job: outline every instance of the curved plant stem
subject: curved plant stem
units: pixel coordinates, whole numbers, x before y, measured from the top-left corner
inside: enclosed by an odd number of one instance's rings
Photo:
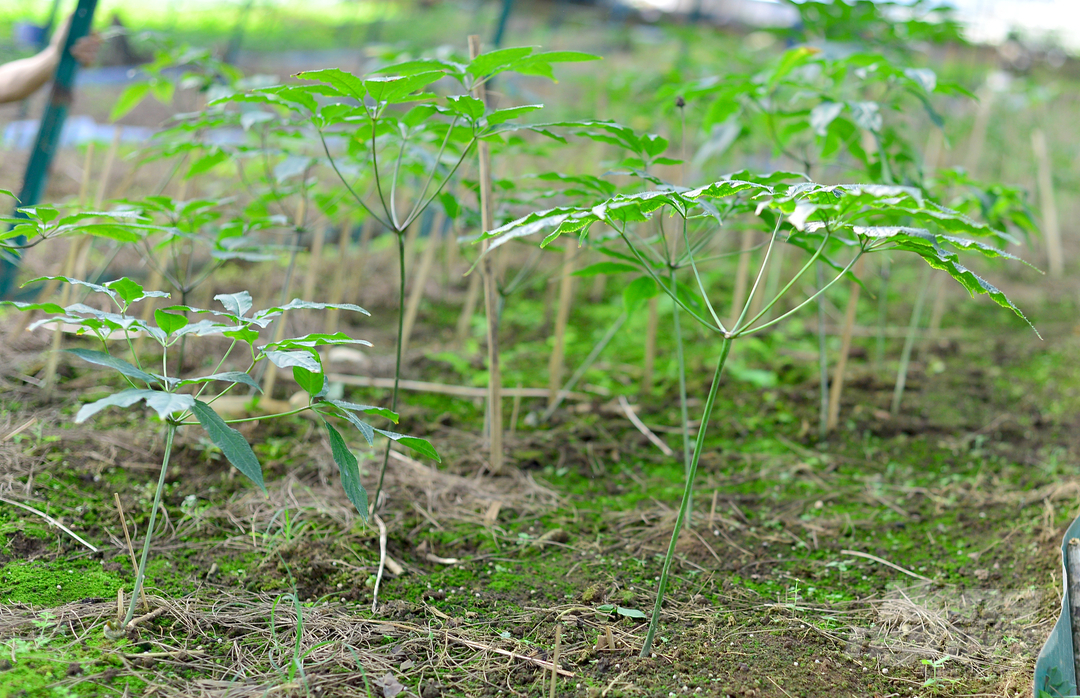
[[[406,273],[405,264],[405,246],[404,233],[397,233],[398,243],[400,280],[399,285],[399,306],[395,372],[391,410],[396,412],[398,399],[402,359],[402,343],[403,335]],[[372,512],[377,511],[381,492],[388,464],[389,454],[392,442],[388,439],[380,471],[379,478],[374,498],[371,500]]]
[[[144,581],[150,546],[155,525],[157,511],[161,504],[161,499],[174,438],[177,427],[171,420],[168,424],[164,453],[158,482],[147,528],[139,566],[136,579],[129,606],[120,629],[126,628],[133,618],[143,585]]]
[[[713,380],[703,411],[696,441],[687,476],[682,499],[657,589],[657,596],[649,626],[641,652],[640,657],[644,658],[649,656],[661,614],[663,601],[679,535],[688,510],[693,491],[693,483],[704,443],[709,421],[717,396],[723,369],[733,341],[731,337],[724,337]]]

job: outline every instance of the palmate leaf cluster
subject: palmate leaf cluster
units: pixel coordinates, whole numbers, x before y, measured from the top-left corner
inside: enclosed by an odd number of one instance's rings
[[[264,360],[292,372],[297,383],[308,393],[308,404],[295,412],[309,410],[318,414],[327,435],[345,492],[364,519],[368,513],[367,494],[360,479],[357,459],[330,420],[339,419],[353,425],[370,446],[378,434],[438,461],[440,456],[426,440],[373,426],[360,416],[367,415],[398,422],[398,414],[384,408],[330,398],[319,347],[340,345],[371,345],[342,333],[315,333],[258,345],[260,332],[287,311],[335,309],[369,314],[355,304],[331,304],[294,300],[284,305],[253,311],[249,292],[215,295],[223,309],[201,309],[178,304],[154,310],[154,322],[146,322],[128,312],[132,305],[148,298],[168,298],[168,293],[144,290],[137,282],[125,277],[102,284],[63,277],[45,277],[79,285],[108,298],[117,311],[106,311],[80,302],[63,307],[53,303],[9,303],[23,311],[40,310],[48,315],[30,327],[58,324],[76,326],[78,333],[95,337],[104,349],[72,348],[66,352],[86,362],[119,373],[129,387],[82,406],[74,419],[80,424],[108,407],[128,408],[143,403],[162,420],[176,426],[198,424],[232,464],[259,487],[265,489],[261,465],[246,439],[213,409],[213,403],[238,385],[260,390],[250,371]],[[186,337],[222,336],[233,341],[214,371],[206,375],[181,378],[167,374],[168,350]],[[134,352],[132,339],[138,332],[150,337],[163,348],[162,372],[143,366]],[[110,340],[124,339],[135,363],[127,361],[110,353]],[[248,367],[244,370],[218,371],[236,348]]]
[[[882,185],[824,185],[808,182],[787,183],[798,176],[788,172],[758,178],[745,172],[695,189],[671,187],[595,200],[591,205],[559,207],[531,213],[484,235],[493,250],[513,240],[543,234],[542,247],[565,234],[576,235],[580,245],[588,239],[593,226],[599,223],[614,229],[631,250],[630,254],[605,244],[599,250],[616,261],[604,262],[581,273],[638,273],[637,289],[626,298],[628,308],[662,289],[692,315],[714,329],[722,329],[701,315],[703,286],[695,290],[681,285],[674,294],[665,279],[669,262],[643,253],[644,239],[634,234],[635,227],[656,217],[674,216],[680,225],[700,230],[699,237],[720,233],[724,221],[735,216],[759,218],[762,229],[771,229],[779,240],[803,248],[846,276],[854,264],[841,259],[876,251],[893,250],[915,253],[933,268],[947,272],[973,296],[981,294],[1028,320],[1004,293],[960,263],[959,252],[972,252],[987,258],[1017,258],[997,246],[1013,240],[1008,235],[926,198],[918,188]],[[696,247],[687,236],[686,249],[692,252]],[[754,332],[755,327],[743,326],[738,333]]]

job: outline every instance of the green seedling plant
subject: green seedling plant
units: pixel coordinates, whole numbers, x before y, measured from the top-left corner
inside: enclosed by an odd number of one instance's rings
[[[916,254],[933,268],[947,272],[974,296],[982,294],[1025,319],[1020,311],[1001,291],[959,263],[959,252],[972,252],[988,258],[1016,258],[980,238],[1000,243],[1010,237],[930,200],[917,188],[877,185],[824,185],[803,181],[788,183],[799,176],[781,172],[758,177],[743,173],[694,189],[670,186],[628,195],[617,195],[585,207],[562,207],[533,213],[487,234],[490,250],[522,237],[545,232],[542,246],[565,234],[574,234],[585,241],[593,224],[600,223],[616,231],[629,254],[622,253],[626,264],[635,266],[681,309],[720,341],[713,378],[704,406],[684,485],[684,491],[657,590],[657,598],[640,655],[649,656],[657,629],[676,545],[693,496],[693,486],[725,365],[734,341],[763,332],[793,316],[842,279],[849,278],[854,265],[865,254],[889,250]],[[719,234],[725,221],[755,224],[770,232],[769,242],[750,291],[735,321],[722,321],[697,262],[700,238]],[[807,261],[773,296],[766,296],[757,313],[749,312],[755,296],[763,291],[762,279],[771,254],[780,240],[814,250]],[[647,238],[637,231],[650,229],[665,217],[686,255],[686,280],[694,285],[692,298],[680,292],[678,283],[672,284],[666,259],[651,247],[668,243],[664,237]],[[769,320],[766,316],[779,301],[796,292],[796,285],[827,252],[841,260],[831,278],[790,309]]]
[[[553,78],[553,64],[597,58],[577,52],[537,52],[531,47],[495,50],[468,61],[425,59],[400,61],[363,77],[334,68],[297,74],[305,83],[263,88],[210,103],[223,123],[230,119],[259,124],[283,139],[302,140],[315,136],[323,151],[316,159],[333,170],[357,206],[396,238],[398,257],[398,326],[391,410],[396,409],[399,397],[406,279],[406,232],[436,199],[443,199],[447,211],[458,208],[447,187],[479,142],[502,143],[516,131],[533,130],[558,139],[547,127],[515,123],[523,116],[543,107],[536,104],[494,109],[469,93],[478,86],[507,71]],[[378,508],[390,450],[385,451],[373,505]],[[437,83],[455,86],[442,95],[434,91]],[[225,106],[239,106],[240,112],[225,111]],[[367,192],[360,189],[360,182],[371,182]]]
[[[360,415],[372,415],[397,423],[397,413],[380,407],[330,399],[319,348],[340,345],[371,345],[342,333],[314,334],[259,344],[260,331],[288,310],[335,308],[368,315],[364,308],[351,304],[329,304],[294,300],[282,306],[253,311],[251,296],[247,291],[215,296],[222,309],[202,309],[179,305],[155,309],[153,322],[145,322],[129,312],[135,304],[150,298],[169,298],[166,292],[146,290],[126,276],[100,285],[66,277],[54,277],[101,295],[114,307],[108,311],[80,303],[62,307],[54,303],[11,303],[21,310],[41,310],[49,315],[34,325],[58,324],[75,325],[81,335],[94,338],[101,349],[73,348],[65,351],[87,363],[112,370],[122,377],[122,388],[103,398],[83,405],[75,415],[75,423],[82,423],[109,407],[130,408],[144,403],[165,426],[164,453],[130,603],[121,625],[106,630],[121,634],[129,627],[142,590],[154,529],[177,432],[186,427],[200,427],[233,466],[265,492],[261,465],[246,438],[229,424],[278,418],[313,411],[324,429],[345,493],[365,521],[368,515],[368,495],[361,481],[358,461],[332,421],[345,421],[357,429],[370,446],[378,434],[437,461],[439,456],[428,441],[369,425]],[[307,404],[282,413],[225,420],[213,409],[213,403],[240,385],[259,390],[250,372],[266,362],[291,371],[295,380],[308,394]],[[231,341],[209,374],[186,377],[170,374],[169,354],[186,337],[223,337]],[[143,333],[159,345],[162,351],[159,367],[143,364],[135,350],[134,335]],[[231,357],[240,370],[222,370]],[[130,362],[117,355],[116,346],[129,355]],[[203,317],[195,323],[188,317]]]

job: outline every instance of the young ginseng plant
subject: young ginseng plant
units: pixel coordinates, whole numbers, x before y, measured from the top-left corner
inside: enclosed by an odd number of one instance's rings
[[[309,71],[296,75],[309,83],[259,89],[210,104],[211,109],[234,103],[247,111],[231,115],[244,123],[260,123],[278,136],[304,141],[316,134],[322,149],[320,162],[328,164],[358,205],[375,221],[397,238],[399,277],[395,379],[390,409],[396,409],[401,371],[406,280],[406,233],[437,197],[452,198],[446,188],[479,142],[501,143],[515,131],[532,130],[562,141],[546,127],[514,123],[523,116],[543,107],[537,104],[494,109],[469,93],[498,75],[509,72],[552,78],[554,64],[598,59],[590,54],[566,51],[537,52],[531,47],[499,49],[462,62],[440,59],[421,59],[394,64],[368,76],[359,76],[337,69]],[[385,451],[374,503],[377,507],[390,450]],[[437,83],[454,85],[449,94],[438,95],[430,91]],[[366,193],[356,186],[361,177],[374,185]]]
[[[269,419],[310,411],[316,413],[325,429],[334,461],[338,466],[344,491],[365,521],[368,515],[368,497],[360,478],[358,461],[331,420],[344,420],[354,426],[371,446],[379,434],[438,461],[438,455],[428,441],[371,426],[360,415],[374,415],[397,423],[397,414],[387,409],[330,399],[318,347],[348,344],[371,345],[342,333],[305,335],[256,347],[260,331],[287,310],[333,308],[368,314],[365,310],[353,304],[327,304],[294,300],[283,306],[252,312],[251,296],[247,291],[215,297],[224,310],[205,310],[181,305],[154,310],[154,323],[144,322],[129,313],[133,305],[149,297],[168,298],[168,293],[144,290],[139,284],[125,277],[100,285],[64,277],[55,277],[106,296],[117,311],[104,311],[79,303],[63,308],[54,303],[11,303],[22,310],[41,310],[51,315],[33,325],[60,323],[79,326],[79,333],[94,337],[103,349],[74,348],[66,351],[86,362],[119,372],[127,387],[81,407],[74,420],[80,424],[108,407],[129,408],[144,402],[165,425],[164,454],[130,604],[118,631],[123,631],[131,621],[143,586],[151,541],[177,431],[188,426],[200,426],[233,466],[265,492],[261,464],[244,436],[229,424]],[[214,410],[213,403],[239,384],[259,389],[250,372],[264,360],[291,370],[296,381],[308,394],[308,404],[277,414],[225,420]],[[232,340],[210,374],[184,378],[168,375],[169,353],[187,336],[198,337],[220,336]],[[134,334],[143,332],[162,348],[160,368],[142,364],[134,349]],[[247,366],[242,370],[220,370],[231,355]],[[117,343],[130,355],[131,363],[111,352]],[[207,316],[198,322],[190,322],[188,315]]]
[[[945,271],[973,295],[985,294],[999,305],[1025,317],[1002,292],[960,264],[957,251],[975,252],[989,258],[1017,258],[974,237],[1009,239],[990,228],[924,198],[918,189],[897,186],[792,184],[779,183],[776,176],[722,180],[697,189],[671,188],[613,197],[589,207],[567,207],[534,213],[488,233],[490,250],[517,238],[545,231],[544,246],[564,233],[575,233],[583,241],[594,223],[602,223],[617,231],[630,253],[627,257],[686,313],[721,339],[712,382],[704,405],[679,509],[657,590],[657,598],[640,655],[649,655],[658,625],[677,541],[693,495],[693,485],[724,368],[734,340],[762,331],[796,314],[841,279],[849,277],[857,260],[866,253],[890,250],[915,253],[935,269]],[[701,247],[692,240],[691,229],[697,238],[720,233],[720,220],[735,217],[750,226],[755,219],[771,236],[751,290],[734,322],[721,320],[694,255]],[[674,218],[673,227],[680,231],[691,282],[696,285],[698,307],[672,281],[663,257],[648,247],[647,236],[635,232],[662,212]],[[750,314],[754,296],[762,291],[762,276],[777,242],[786,242],[811,251],[809,258],[772,298],[765,298],[758,312]],[[833,278],[779,317],[766,319],[769,312],[820,259],[827,259],[834,268]],[[841,254],[851,258],[841,264],[830,259]]]

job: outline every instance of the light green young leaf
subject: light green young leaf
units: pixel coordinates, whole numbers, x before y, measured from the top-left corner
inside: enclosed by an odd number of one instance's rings
[[[219,301],[225,307],[227,312],[237,317],[242,317],[252,308],[252,299],[249,291],[243,291],[233,294],[221,294],[214,296],[214,300]]]
[[[313,372],[300,366],[293,366],[292,371],[294,379],[299,386],[313,398],[318,396],[324,392],[326,388],[326,376],[321,372]]]
[[[655,281],[649,276],[640,276],[627,285],[623,292],[623,297],[625,309],[628,316],[632,315],[650,299],[658,295],[659,289]]]
[[[339,468],[342,485],[348,497],[357,509],[362,519],[366,521],[368,516],[368,498],[367,493],[361,482],[357,460],[350,450],[339,432],[328,422],[328,421],[323,420],[329,439],[332,455]]]
[[[190,409],[204,429],[212,442],[220,448],[230,463],[265,492],[265,487],[261,465],[250,445],[240,432],[228,426],[220,416],[207,404],[195,399]]]
[[[189,321],[185,316],[167,312],[162,309],[154,309],[154,316],[157,325],[166,335],[170,335],[187,325]]]
[[[344,410],[353,411],[357,411],[384,417],[397,424],[400,416],[394,411],[384,408],[370,405],[358,404],[340,400],[335,400],[331,399],[325,401]]]
[[[131,111],[143,100],[150,90],[150,84],[147,82],[139,82],[131,85],[123,91],[115,104],[109,117],[110,121],[115,121],[123,117]]]

